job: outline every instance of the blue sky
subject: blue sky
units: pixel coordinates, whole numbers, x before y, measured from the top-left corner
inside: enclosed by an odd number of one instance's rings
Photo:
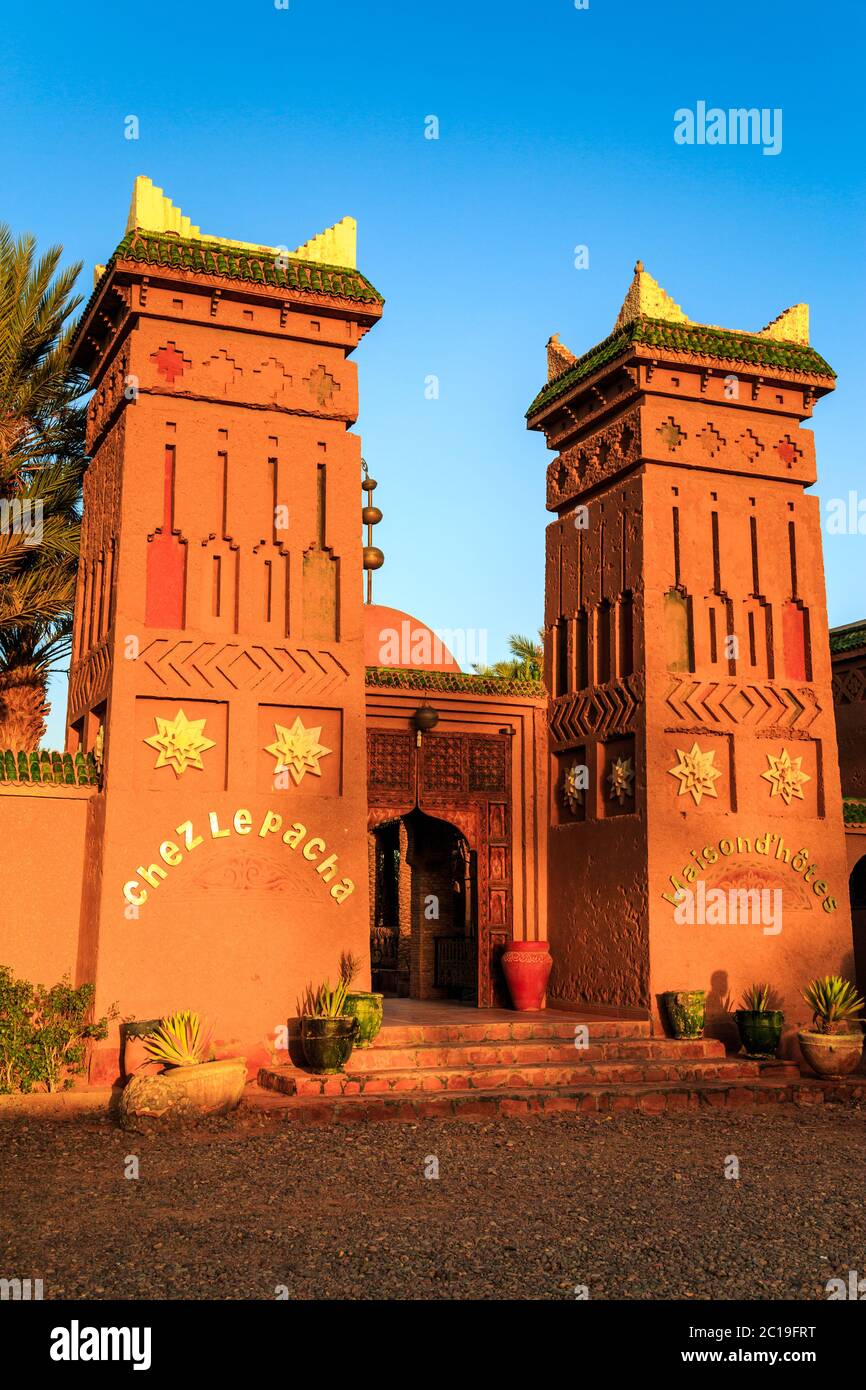
[[[6,9],[0,43],[0,217],[85,261],[84,287],[123,234],[133,177],[146,172],[208,233],[294,247],[349,212],[359,220],[359,265],[386,297],[385,318],[358,350],[362,408],[358,426],[385,516],[376,536],[388,558],[376,581],[376,599],[416,613],[437,628],[487,629],[490,659],[504,653],[509,632],[536,629],[542,609],[545,447],[525,430],[524,411],[545,377],[545,341],[553,330],[578,353],[609,333],[638,256],[694,320],[757,330],[794,301],[811,303],[813,343],[840,374],[836,393],[817,407],[815,424],[822,498],[865,494],[861,413],[864,305],[863,10],[852,4],[733,0],[723,6],[593,0],[581,11],[569,0],[419,4],[354,0],[264,0],[175,7],[160,25],[159,8],[90,4],[85,12],[52,1]],[[782,153],[770,158],[753,146],[677,146],[673,112],[697,103],[782,109]],[[824,534],[831,623],[866,615],[864,536]],[[65,693],[56,685],[48,743],[61,739]],[[574,269],[574,246],[589,246],[589,270]],[[124,139],[124,118],[139,117],[139,140]],[[439,119],[440,139],[423,138],[429,115]],[[424,398],[428,376],[439,377],[439,400]]]

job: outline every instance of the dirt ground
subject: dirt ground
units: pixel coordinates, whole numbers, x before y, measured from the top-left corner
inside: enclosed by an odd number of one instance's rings
[[[42,1278],[45,1298],[318,1299],[575,1299],[583,1287],[590,1299],[825,1299],[828,1278],[866,1269],[866,1110],[827,1106],[804,1110],[786,1107],[654,1117],[632,1114],[605,1118],[577,1115],[487,1123],[438,1121],[299,1128],[282,1119],[250,1113],[145,1137],[127,1135],[105,1120],[4,1122],[0,1127],[0,1276]]]

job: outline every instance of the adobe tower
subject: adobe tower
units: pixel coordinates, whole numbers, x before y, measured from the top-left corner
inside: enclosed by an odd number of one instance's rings
[[[261,1059],[306,981],[335,976],[342,949],[368,956],[360,507],[360,441],[349,430],[359,410],[352,350],[381,315],[382,299],[355,267],[355,223],[348,218],[293,252],[205,236],[146,179],[137,179],[126,235],[99,276],[73,349],[94,390],[88,417],[88,453],[66,746],[102,757],[103,788],[91,804],[78,978],[96,980],[97,1014],[116,1001],[122,1016],[149,1019],[179,1008],[197,1009],[214,1024],[216,1043]],[[116,1039],[102,1064],[116,1060]]]
[[[550,990],[554,1002],[606,1004],[656,1012],[662,990],[706,989],[712,1029],[721,1030],[723,1002],[756,980],[768,980],[781,997],[788,1026],[807,1018],[798,990],[812,974],[851,970],[851,928],[831,683],[818,499],[804,491],[816,480],[814,436],[802,423],[834,384],[834,372],[808,343],[808,308],[798,304],[757,334],[694,324],[639,264],[611,336],[577,359],[554,337],[548,345],[549,380],[528,411],[528,427],[542,431],[556,456],[547,470],[547,507],[556,515],[547,532],[545,642],[550,709],[550,940],[555,963]],[[759,919],[730,921],[736,911]]]

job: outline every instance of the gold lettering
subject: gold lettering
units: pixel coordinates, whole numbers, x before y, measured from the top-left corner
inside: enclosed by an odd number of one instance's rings
[[[220,838],[227,837],[230,833],[228,828],[222,830],[219,828],[218,813],[212,810],[209,814],[209,821],[212,838]]]
[[[142,877],[153,888],[159,887],[159,881],[165,879],[167,875],[165,869],[161,866],[154,863],[146,869],[139,865],[135,872]]]
[[[321,838],[313,837],[307,843],[304,847],[302,853],[305,858],[312,861],[318,858],[319,853],[326,849],[325,843]]]
[[[282,816],[269,810],[265,815],[262,825],[259,831],[259,837],[264,838],[268,833],[272,833],[278,830],[282,823]]]
[[[182,861],[183,856],[177,845],[170,841],[164,841],[159,848],[160,855],[164,862],[170,866],[175,866]]]
[[[297,848],[306,835],[306,827],[302,824],[297,822],[283,834],[283,843],[287,845],[293,849]]]
[[[252,820],[251,811],[244,809],[240,809],[235,812],[233,823],[234,829],[236,833],[245,835],[250,833]]]
[[[204,837],[200,835],[193,837],[193,823],[189,820],[184,822],[176,828],[176,833],[184,835],[185,847],[188,853],[201,844]]]
[[[123,890],[123,895],[126,901],[135,906],[140,906],[146,901],[148,895],[146,890],[140,888],[137,880],[133,879],[125,884]]]
[[[349,878],[343,878],[340,882],[333,885],[330,889],[330,895],[334,898],[337,903],[342,903],[354,890],[354,884]]]

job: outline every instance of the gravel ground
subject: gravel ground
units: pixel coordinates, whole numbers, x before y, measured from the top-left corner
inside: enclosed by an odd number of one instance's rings
[[[586,1285],[591,1299],[728,1299],[825,1298],[826,1279],[853,1269],[866,1273],[864,1178],[866,1111],[829,1107],[810,1110],[777,1107],[761,1111],[669,1116],[566,1116],[490,1123],[441,1121],[302,1128],[253,1113],[204,1123],[193,1129],[135,1138],[102,1121],[0,1125],[0,1276],[43,1278],[45,1298],[273,1298],[281,1285],[291,1299],[348,1298],[431,1299],[574,1299],[576,1285]],[[738,1158],[741,1176],[725,1180],[725,1161]],[[131,1155],[139,1160],[139,1179],[125,1177]],[[436,1158],[439,1179],[424,1176]]]

